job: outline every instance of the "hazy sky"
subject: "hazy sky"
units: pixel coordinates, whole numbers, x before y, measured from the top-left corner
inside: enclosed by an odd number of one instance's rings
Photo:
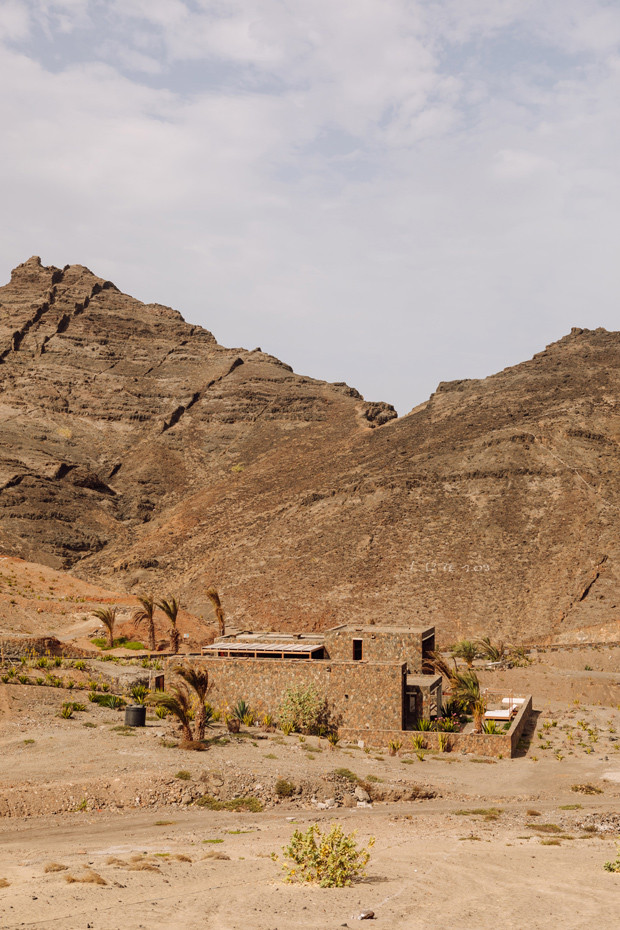
[[[369,399],[391,401],[402,414],[429,395],[440,380],[483,376],[529,357],[576,326],[620,329],[619,289],[620,267],[620,2],[604,0],[0,0],[0,204],[0,280],[5,283],[13,266],[37,253],[45,264],[82,263],[141,300],[167,303],[212,331],[221,344],[268,350],[302,373],[355,385]]]

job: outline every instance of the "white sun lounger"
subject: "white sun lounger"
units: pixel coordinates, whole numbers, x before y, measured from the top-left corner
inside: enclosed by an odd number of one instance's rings
[[[502,700],[502,704],[515,705],[521,705],[525,703],[525,698],[521,698],[517,697],[513,698],[509,697],[503,697]]]
[[[501,709],[488,711],[484,713],[484,719],[503,721],[510,720],[514,713],[516,709],[504,708]]]

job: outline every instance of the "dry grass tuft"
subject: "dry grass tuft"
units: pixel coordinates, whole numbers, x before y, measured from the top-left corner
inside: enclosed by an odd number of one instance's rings
[[[172,858],[180,862],[186,862],[191,863],[193,860],[188,855],[184,854],[175,854],[170,858]]]
[[[56,862],[52,862],[47,864],[44,868],[44,873],[53,873],[62,871],[66,871],[68,868],[67,866]]]
[[[127,861],[113,856],[109,856],[106,861],[106,864],[109,865],[121,867],[127,867],[128,865]]]
[[[99,874],[89,869],[87,869],[82,876],[76,877],[70,874],[65,876],[66,883],[81,883],[88,884],[107,885],[106,880]]]
[[[10,886],[10,882],[4,878],[0,878],[0,888],[5,888]]]
[[[133,871],[147,871],[158,872],[160,868],[152,862],[145,860],[133,863],[128,866],[128,870]]]
[[[209,859],[230,860],[230,856],[217,850],[210,850],[201,858],[205,859]]]

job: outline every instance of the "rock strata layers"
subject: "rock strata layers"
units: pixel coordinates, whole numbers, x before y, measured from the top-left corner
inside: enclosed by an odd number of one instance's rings
[[[4,553],[63,569],[116,589],[175,591],[190,610],[209,615],[206,587],[217,583],[231,623],[248,628],[318,629],[344,621],[436,625],[444,638],[479,633],[512,640],[620,638],[619,544],[617,531],[620,501],[620,333],[576,329],[529,361],[482,380],[441,383],[429,400],[401,419],[387,403],[367,403],[354,388],[304,377],[265,352],[221,347],[210,332],[186,323],[176,310],[138,302],[81,266],[45,267],[34,257],[13,271],[10,283],[0,290],[0,548]]]

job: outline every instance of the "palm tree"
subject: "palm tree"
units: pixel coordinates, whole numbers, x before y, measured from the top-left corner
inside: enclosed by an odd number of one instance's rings
[[[214,586],[210,586],[206,593],[213,606],[218,623],[219,633],[220,637],[225,635],[225,621],[224,614],[219,595]]]
[[[154,598],[152,594],[141,594],[136,596],[142,607],[136,609],[133,614],[133,620],[136,626],[146,622],[148,634],[148,649],[153,652],[156,648],[155,639],[154,612],[156,605]]]
[[[424,657],[423,666],[423,672],[427,674],[432,673],[440,674],[444,677],[451,681],[457,670],[455,660],[452,668],[440,653],[431,651]]]
[[[206,728],[208,724],[208,717],[205,705],[205,700],[209,685],[209,675],[207,669],[202,669],[189,665],[182,665],[174,667],[173,671],[189,685],[196,694],[198,698],[198,705],[196,717],[196,738],[200,740],[204,739]]]
[[[166,616],[171,623],[170,644],[171,651],[176,655],[179,650],[179,643],[180,635],[176,625],[177,623],[177,618],[180,607],[178,599],[170,595],[169,599],[162,599],[155,604]]]
[[[461,640],[454,645],[451,650],[452,655],[465,661],[468,668],[472,668],[474,661],[478,654],[478,647],[474,642],[467,640]]]
[[[96,618],[102,622],[106,628],[109,648],[113,648],[114,642],[114,630],[117,608],[113,607],[111,608],[101,608],[93,609],[92,612]]]
[[[463,672],[455,672],[450,681],[451,693],[452,698],[462,707],[465,712],[471,712],[477,702],[481,701],[480,683],[477,675],[473,670],[468,670]]]
[[[170,713],[177,718],[182,730],[183,737],[188,741],[193,741],[194,738],[191,727],[192,712],[190,695],[186,687],[180,683],[172,686],[169,692],[157,692],[149,696],[149,702],[163,707]]]
[[[474,733],[479,733],[483,732],[483,723],[487,705],[485,698],[479,697],[473,704],[472,709],[474,720]]]
[[[478,651],[481,656],[491,662],[499,662],[505,657],[506,647],[503,642],[499,642],[497,646],[493,644],[488,636],[478,640]]]

